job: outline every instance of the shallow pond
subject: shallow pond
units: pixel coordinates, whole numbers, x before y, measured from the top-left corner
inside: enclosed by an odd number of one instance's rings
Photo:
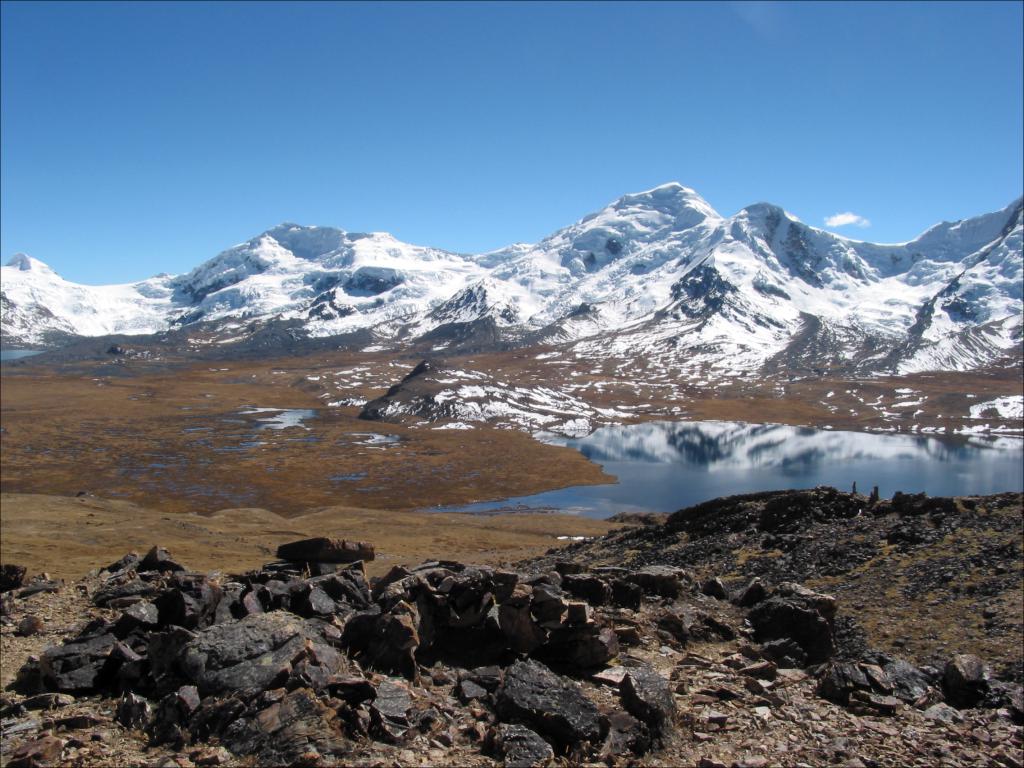
[[[601,428],[585,438],[571,439],[545,433],[536,437],[544,442],[573,447],[618,478],[618,483],[595,486],[577,486],[545,493],[446,509],[450,511],[483,512],[500,508],[553,509],[602,519],[623,511],[669,512],[720,496],[765,490],[799,488],[829,485],[849,491],[856,482],[858,491],[867,494],[875,484],[884,498],[898,490],[939,496],[1019,491],[1024,485],[1024,440],[1011,437],[939,437],[835,431],[777,425],[758,425],[733,422],[654,423]]]
[[[257,419],[257,429],[280,430],[297,427],[305,429],[304,422],[314,418],[317,410],[309,409],[286,409],[253,407],[239,411],[239,415],[267,414],[267,416]]]

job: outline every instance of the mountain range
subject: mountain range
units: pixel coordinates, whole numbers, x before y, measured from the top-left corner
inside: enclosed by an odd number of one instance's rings
[[[1024,274],[1021,198],[997,212],[935,225],[909,243],[892,244],[860,242],[809,226],[777,206],[760,202],[724,218],[692,189],[672,183],[623,197],[534,244],[516,244],[485,254],[462,254],[404,243],[385,233],[365,233],[285,223],[226,250],[184,275],[162,275],[132,284],[89,286],[67,282],[42,262],[20,253],[0,270],[0,328],[5,347],[53,348],[82,336],[183,334],[193,344],[243,345],[267,328],[284,327],[293,340],[332,339],[367,349],[418,346],[434,352],[485,350],[543,344],[558,345],[578,358],[635,361],[699,375],[821,372],[906,373],[929,370],[967,370],[1020,363]]]

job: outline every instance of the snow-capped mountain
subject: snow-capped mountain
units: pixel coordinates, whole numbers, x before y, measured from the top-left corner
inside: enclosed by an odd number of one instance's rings
[[[909,243],[882,245],[851,240],[804,224],[777,206],[757,203],[726,219],[692,190],[675,183],[625,197],[534,244],[518,244],[486,254],[460,254],[403,243],[384,233],[351,233],[339,229],[283,224],[222,253],[184,275],[115,286],[81,286],[63,280],[42,263],[20,254],[0,272],[0,306],[5,345],[44,345],[66,335],[144,334],[171,329],[218,328],[225,339],[243,339],[255,327],[288,320],[313,339],[370,330],[377,345],[428,344],[439,350],[463,343],[562,344],[583,358],[639,359],[704,371],[905,371],[975,368],[1020,355],[1022,335],[1022,200],[998,212],[935,226]]]

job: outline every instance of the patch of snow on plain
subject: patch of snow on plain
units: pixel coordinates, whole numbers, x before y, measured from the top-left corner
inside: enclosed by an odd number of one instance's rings
[[[1024,419],[1024,396],[1017,395],[998,398],[970,406],[970,419],[980,419],[993,416],[990,412],[994,411],[995,417],[1003,419]]]

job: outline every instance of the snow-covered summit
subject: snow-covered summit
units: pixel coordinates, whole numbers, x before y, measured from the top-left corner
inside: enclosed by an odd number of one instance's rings
[[[65,281],[45,265],[20,253],[1,271],[4,342],[40,344],[51,334],[145,333],[167,328],[297,321],[312,338],[367,330],[384,344],[451,337],[445,329],[487,323],[486,338],[571,343],[579,355],[727,361],[732,369],[853,367],[859,369],[971,368],[1021,353],[1022,203],[1019,199],[1000,211],[934,227],[906,244],[875,244],[853,240],[804,224],[776,204],[756,203],[727,218],[720,215],[696,191],[674,182],[623,196],[534,244],[519,243],[485,254],[460,254],[402,242],[384,232],[363,233],[285,222],[226,250],[183,275],[118,286],[82,286]]]
[[[33,271],[39,273],[45,273],[54,274],[53,271],[47,264],[24,253],[18,252],[8,262],[6,266],[24,272]]]

